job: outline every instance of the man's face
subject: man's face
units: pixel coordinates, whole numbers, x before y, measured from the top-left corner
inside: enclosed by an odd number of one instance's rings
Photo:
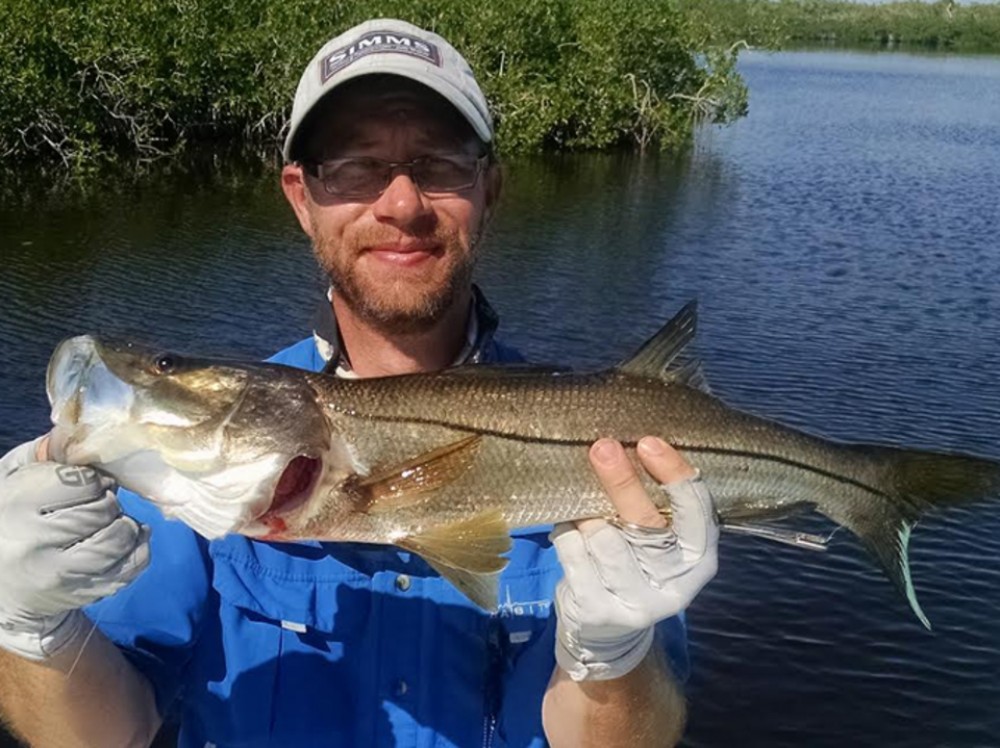
[[[321,181],[296,166],[285,166],[282,185],[306,233],[311,237],[316,257],[342,301],[365,322],[389,333],[410,333],[427,329],[457,303],[467,303],[477,245],[496,191],[497,175],[485,170],[472,187],[458,192],[428,195],[419,189],[406,169],[395,169],[383,193],[362,199],[329,195]],[[392,162],[407,162],[418,157],[459,154],[477,157],[481,145],[450,105],[415,84],[401,83],[383,84],[379,86],[354,85],[321,111],[302,148],[310,160],[321,161],[352,157],[371,157]]]

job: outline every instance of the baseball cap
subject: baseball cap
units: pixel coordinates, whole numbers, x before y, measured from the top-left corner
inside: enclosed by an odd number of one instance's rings
[[[394,19],[373,19],[356,26],[327,42],[312,59],[301,76],[294,99],[289,130],[284,143],[283,154],[286,161],[292,161],[297,138],[308,115],[325,96],[342,84],[365,75],[378,74],[398,75],[425,85],[442,96],[462,114],[482,141],[488,143],[493,139],[493,125],[486,100],[468,63],[454,47],[440,36],[403,21]]]

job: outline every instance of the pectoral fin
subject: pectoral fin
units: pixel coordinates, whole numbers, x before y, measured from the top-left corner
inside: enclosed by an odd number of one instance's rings
[[[496,606],[498,575],[509,563],[503,556],[512,546],[508,526],[499,509],[477,515],[471,519],[434,527],[422,533],[407,536],[396,541],[397,545],[418,554],[471,599],[482,607],[493,610]]]
[[[346,489],[355,494],[358,511],[374,514],[393,511],[418,503],[428,494],[457,479],[470,467],[478,451],[480,440],[479,435],[473,435],[423,454],[403,463],[377,468],[371,475],[356,479]]]

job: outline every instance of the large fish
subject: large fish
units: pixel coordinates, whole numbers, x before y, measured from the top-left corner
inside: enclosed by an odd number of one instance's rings
[[[691,303],[624,364],[598,373],[572,373],[544,368],[468,366],[431,374],[350,380],[273,365],[200,360],[85,335],[62,342],[50,361],[47,385],[52,408],[54,454],[64,462],[95,465],[209,538],[233,532],[274,540],[308,539],[386,543],[416,552],[482,607],[494,607],[510,529],[614,513],[588,464],[588,447],[601,436],[617,438],[631,451],[643,435],[658,435],[679,449],[704,474],[722,525],[809,545],[810,537],[752,524],[809,506],[854,533],[871,552],[926,626],[910,577],[907,549],[911,528],[925,510],[1000,493],[1000,464],[975,457],[828,441],[730,408],[704,390],[699,366],[684,353],[695,332],[696,312]],[[668,512],[663,491],[650,491]]]

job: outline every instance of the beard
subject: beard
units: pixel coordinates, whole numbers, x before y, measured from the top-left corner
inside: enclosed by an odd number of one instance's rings
[[[399,237],[386,237],[386,230],[371,230],[346,238],[329,237],[313,222],[313,252],[321,268],[327,276],[334,291],[361,321],[387,335],[413,335],[428,331],[465,297],[471,285],[481,231],[470,238],[470,246],[466,248],[458,235],[439,230],[419,238],[436,244],[433,272],[429,277],[411,278],[405,272],[394,278],[383,271],[374,276],[369,270],[362,248],[393,240]]]

